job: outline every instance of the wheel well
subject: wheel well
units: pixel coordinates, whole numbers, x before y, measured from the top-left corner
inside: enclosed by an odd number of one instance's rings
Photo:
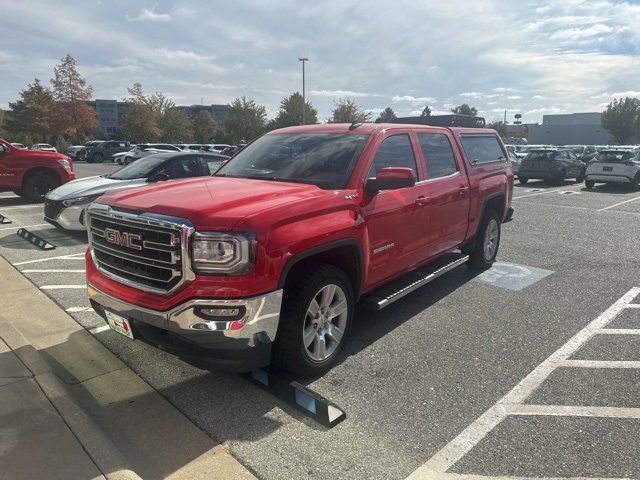
[[[359,248],[351,244],[338,246],[314,253],[298,260],[294,258],[286,265],[280,281],[280,287],[284,287],[286,283],[294,281],[306,272],[316,264],[322,263],[332,265],[343,270],[350,280],[356,299],[360,296],[362,285],[362,256]]]
[[[501,219],[505,218],[504,217],[505,209],[505,197],[502,193],[494,196],[487,200],[485,204],[484,208],[483,213],[483,217],[487,211],[493,210],[496,211]]]
[[[41,173],[49,175],[55,177],[60,183],[60,177],[56,171],[49,168],[43,167],[37,167],[30,170],[23,176],[22,185],[23,189],[27,180],[33,176],[33,175]]]

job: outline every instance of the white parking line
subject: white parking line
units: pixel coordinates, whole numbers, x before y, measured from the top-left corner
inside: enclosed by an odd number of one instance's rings
[[[94,334],[100,333],[111,329],[109,325],[104,325],[102,326],[96,327],[89,330],[88,329],[89,333]]]
[[[623,335],[640,335],[640,329],[602,329],[597,333],[602,334],[617,335],[615,334]]]
[[[0,228],[0,231],[13,230],[17,230],[20,228],[29,228],[34,227],[45,226],[49,225],[48,223],[44,223],[42,224],[36,224],[30,225],[16,226],[6,227]]]
[[[425,480],[443,477],[445,473],[484,438],[509,415],[516,411],[526,415],[524,403],[528,397],[540,387],[543,383],[558,367],[567,365],[569,357],[610,322],[634,300],[640,293],[640,288],[634,287],[625,294],[604,312],[576,334],[566,343],[544,361],[493,406],[485,412],[424,464],[417,469],[409,476],[407,480]],[[561,415],[562,410],[566,406],[551,405],[543,407],[555,412],[554,415]],[[622,368],[622,362],[605,362],[610,365],[617,364]],[[583,365],[588,361],[572,360]],[[640,362],[636,362],[640,368]]]
[[[585,207],[578,206],[564,205],[559,205],[534,202],[519,202],[518,205],[530,205],[543,206],[555,208],[577,209],[578,210],[595,210]]]
[[[45,285],[38,287],[42,290],[46,290],[65,289],[86,289],[86,285]]]
[[[640,199],[640,196],[624,201],[620,202],[610,206],[597,210],[598,212],[603,211],[611,209],[620,205],[621,205]]]
[[[560,367],[581,368],[596,368],[611,369],[615,368],[620,369],[640,369],[640,361],[622,361],[588,360],[566,360],[559,365]]]
[[[21,273],[84,273],[86,269],[30,269],[24,269],[26,270],[21,270]]]
[[[509,406],[508,411],[509,415],[527,415],[558,416],[604,417],[609,418],[640,418],[640,408],[609,407],[573,406],[543,405],[522,404]]]
[[[71,254],[59,256],[49,257],[13,263],[14,266],[18,266],[35,263],[43,262],[51,260],[84,260],[85,253]]]
[[[69,307],[71,308],[67,308],[65,311],[69,313],[79,313],[84,312],[93,311],[93,308],[91,307]]]
[[[8,210],[21,209],[38,208],[42,208],[44,207],[40,204],[37,204],[33,205],[28,205],[10,206],[5,207],[0,205],[0,209],[3,211]]]

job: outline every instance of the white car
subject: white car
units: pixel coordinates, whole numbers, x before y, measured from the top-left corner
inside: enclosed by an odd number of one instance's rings
[[[25,149],[27,148],[24,144],[18,143],[11,143],[11,145],[19,149]]]
[[[640,190],[640,150],[633,150],[617,148],[613,149],[602,149],[593,161],[588,164],[585,177],[585,185],[587,189],[593,188],[596,183],[619,183],[629,184],[635,191]]]
[[[212,153],[218,153],[225,149],[226,148],[231,146],[227,144],[207,144],[209,145],[204,145],[204,147],[208,147],[208,151]]]
[[[157,143],[155,144],[140,144],[135,147],[130,153],[132,153],[131,159],[127,156],[123,157],[123,162],[127,164],[144,157],[158,153],[175,152],[180,152],[184,150],[174,145],[168,144],[161,144]],[[128,163],[124,160],[128,159]]]
[[[34,150],[48,151],[49,152],[57,153],[57,149],[49,144],[43,143],[39,143],[32,145],[31,149]]]
[[[112,155],[112,162],[115,163],[123,165],[128,165],[134,159],[135,151],[135,147],[131,150],[126,152],[122,152]]]

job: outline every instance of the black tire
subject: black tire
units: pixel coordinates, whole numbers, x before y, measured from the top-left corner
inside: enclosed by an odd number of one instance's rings
[[[585,180],[585,185],[586,189],[592,189],[594,187],[595,183],[594,181]]]
[[[104,161],[104,157],[101,153],[97,153],[92,155],[91,160],[92,163],[103,163]]]
[[[354,294],[349,278],[342,270],[332,265],[324,264],[317,264],[309,268],[304,269],[303,273],[287,281],[284,292],[282,312],[274,346],[273,357],[273,363],[294,374],[303,377],[318,376],[329,370],[335,362],[343,348],[353,320],[354,312]],[[306,326],[310,331],[315,331],[323,321],[323,317],[313,319],[307,315],[310,306],[321,294],[322,289],[329,285],[335,285],[341,289],[347,304],[346,309],[346,320],[342,335],[331,354],[323,361],[314,360],[311,353],[304,344],[303,332]],[[324,342],[329,339],[331,345],[334,341],[332,336],[323,334]],[[315,346],[316,339],[310,343],[308,347]],[[333,329],[333,318],[328,322]]]
[[[132,163],[132,157],[125,157],[123,162],[125,166],[126,165],[130,165],[128,164]]]
[[[522,177],[518,176],[518,180],[520,184],[525,185],[527,184],[529,179],[526,177]]]
[[[631,183],[631,189],[634,191],[640,191],[640,173],[638,174],[636,174],[636,175]]]
[[[551,183],[556,186],[562,186],[564,183],[565,176],[565,172],[563,171],[556,176],[552,178],[550,183]]]
[[[468,263],[471,268],[481,270],[485,270],[491,267],[495,261],[499,248],[501,233],[501,219],[496,211],[490,210],[485,213],[476,234],[476,238],[474,248],[470,253],[470,257]],[[494,241],[494,247],[490,253],[487,247],[488,233],[489,230],[493,231],[494,228],[497,228],[497,237]]]
[[[585,175],[584,173],[580,173],[576,178],[576,182],[578,183],[582,183],[585,179]]]
[[[38,172],[28,177],[24,183],[23,187],[24,197],[31,201],[36,202],[43,201],[44,197],[46,193],[58,187],[60,183],[58,179],[52,175],[42,172]]]

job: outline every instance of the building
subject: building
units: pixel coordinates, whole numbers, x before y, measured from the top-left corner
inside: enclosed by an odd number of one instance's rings
[[[591,112],[587,113],[560,114],[550,115],[544,115],[542,125],[528,125],[528,143],[533,144],[556,145],[604,145],[608,144],[610,135],[601,125],[601,114],[598,112]]]
[[[99,128],[106,137],[113,137],[117,132],[132,104],[131,102],[112,100],[97,99],[86,103],[96,111]],[[214,104],[210,105],[176,106],[184,110],[190,118],[195,118],[201,110],[205,110],[209,112],[213,118],[219,125],[223,125],[229,113],[229,105],[222,105]]]

